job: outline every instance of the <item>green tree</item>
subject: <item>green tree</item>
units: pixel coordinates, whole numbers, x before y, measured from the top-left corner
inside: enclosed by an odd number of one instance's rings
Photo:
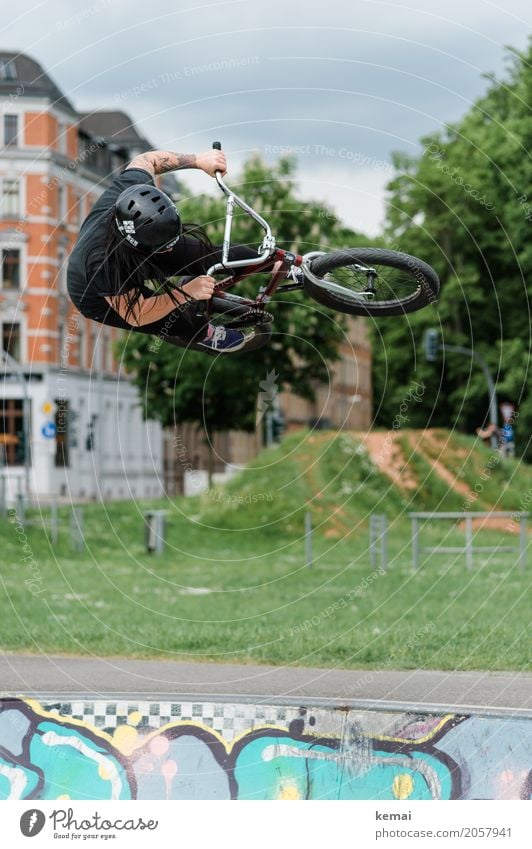
[[[256,352],[211,358],[196,352],[190,352],[162,343],[155,352],[152,338],[134,333],[124,345],[122,352],[125,364],[133,373],[145,400],[145,413],[159,418],[165,427],[184,422],[197,422],[204,428],[207,439],[211,440],[214,432],[232,429],[254,430],[256,419],[256,400],[260,389],[259,384],[272,374],[277,375],[277,389],[289,389],[304,398],[313,399],[317,383],[329,380],[329,364],[338,357],[338,346],[344,336],[345,318],[324,309],[300,292],[291,292],[274,300],[272,308],[275,318],[272,343]],[[295,161],[290,158],[282,158],[271,168],[257,156],[246,163],[240,180],[227,176],[231,187],[271,222],[280,247],[302,253],[334,247],[367,244],[367,240],[343,225],[328,205],[297,199],[295,180]],[[225,215],[225,201],[223,197],[202,196],[180,200],[179,207],[183,220],[205,225],[213,243],[222,243]],[[256,223],[241,211],[235,210],[232,242],[258,246],[263,236]],[[256,291],[264,278],[257,275],[238,286],[234,291],[243,294]]]
[[[386,236],[388,245],[417,255],[433,265],[441,276],[442,290],[438,305],[402,320],[389,319],[379,324],[374,353],[374,383],[380,423],[389,424],[413,377],[426,383],[425,402],[409,412],[411,426],[441,425],[471,432],[481,423],[488,409],[487,386],[478,367],[468,357],[450,354],[438,364],[425,364],[422,354],[422,332],[429,326],[441,327],[442,341],[476,349],[489,362],[501,396],[519,405],[518,448],[530,458],[529,435],[532,423],[532,398],[529,362],[530,334],[530,284],[527,273],[532,264],[532,247],[529,236],[532,217],[532,199],[527,194],[532,183],[532,159],[529,152],[532,135],[532,47],[525,56],[511,50],[505,80],[499,81],[490,76],[488,90],[457,124],[422,139],[423,151],[419,157],[395,156],[396,175],[388,187],[390,196]]]

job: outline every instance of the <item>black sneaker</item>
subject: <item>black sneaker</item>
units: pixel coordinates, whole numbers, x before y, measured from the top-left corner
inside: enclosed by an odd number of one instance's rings
[[[242,331],[238,331],[226,328],[220,325],[209,324],[207,336],[197,344],[211,351],[227,352],[227,353],[236,351],[242,348],[254,332],[245,335]]]

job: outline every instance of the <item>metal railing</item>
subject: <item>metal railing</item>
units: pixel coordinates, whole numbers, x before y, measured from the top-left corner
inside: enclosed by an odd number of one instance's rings
[[[412,559],[413,570],[418,570],[420,559],[420,553],[445,554],[465,554],[467,568],[472,570],[474,563],[474,553],[513,552],[518,552],[517,562],[522,570],[526,565],[527,535],[527,520],[529,513],[523,512],[493,511],[491,512],[417,512],[408,514],[411,521]],[[478,546],[474,546],[473,519],[490,519],[493,518],[505,518],[519,522],[519,545]],[[445,520],[464,521],[465,541],[464,546],[421,546],[419,541],[421,520],[426,525],[430,520]],[[483,530],[490,530],[487,526]],[[510,533],[510,528],[505,530]]]

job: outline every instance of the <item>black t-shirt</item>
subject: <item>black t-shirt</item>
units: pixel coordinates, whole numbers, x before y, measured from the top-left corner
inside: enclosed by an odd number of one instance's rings
[[[127,188],[134,185],[155,182],[149,172],[139,168],[128,168],[117,176],[96,202],[81,226],[79,237],[69,258],[67,277],[67,288],[71,299],[82,315],[102,323],[128,329],[132,329],[104,299],[109,296],[121,294],[133,287],[122,281],[118,290],[111,290],[103,265],[105,259],[110,213],[118,196]],[[211,265],[221,259],[221,248],[208,249],[202,242],[187,235],[182,235],[171,251],[151,256],[151,261],[160,270],[162,279],[180,275],[193,276],[205,274]],[[232,246],[230,253],[231,259],[256,258],[257,251],[244,246]],[[147,297],[153,296],[153,291],[146,287],[141,294]]]
[[[79,237],[69,258],[67,277],[67,287],[70,298],[82,315],[100,322],[124,328],[130,327],[105,300],[105,296],[121,294],[128,288],[123,286],[119,293],[111,290],[102,265],[105,258],[105,247],[108,234],[109,214],[122,191],[134,185],[154,182],[149,172],[139,168],[130,168],[122,172],[103,193],[94,205],[82,224]]]

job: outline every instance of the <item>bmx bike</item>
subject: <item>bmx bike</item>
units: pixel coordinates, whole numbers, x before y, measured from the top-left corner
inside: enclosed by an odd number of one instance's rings
[[[270,342],[274,317],[267,308],[275,295],[302,290],[313,300],[328,308],[346,314],[377,317],[399,315],[416,311],[437,300],[440,280],[432,267],[416,257],[397,251],[371,247],[351,248],[329,251],[312,251],[302,255],[278,248],[269,223],[255,210],[227,186],[218,170],[215,175],[218,185],[227,198],[225,224],[221,261],[211,266],[206,273],[210,276],[226,275],[216,283],[213,296],[203,308],[209,320],[239,330],[253,329],[244,346],[236,353],[257,350]],[[256,259],[230,260],[231,234],[235,206],[241,207],[265,231]],[[269,274],[269,280],[260,286],[254,298],[244,297],[228,291],[243,280],[257,273]],[[213,142],[213,148],[221,150],[221,142]],[[206,351],[189,342],[186,347]]]

